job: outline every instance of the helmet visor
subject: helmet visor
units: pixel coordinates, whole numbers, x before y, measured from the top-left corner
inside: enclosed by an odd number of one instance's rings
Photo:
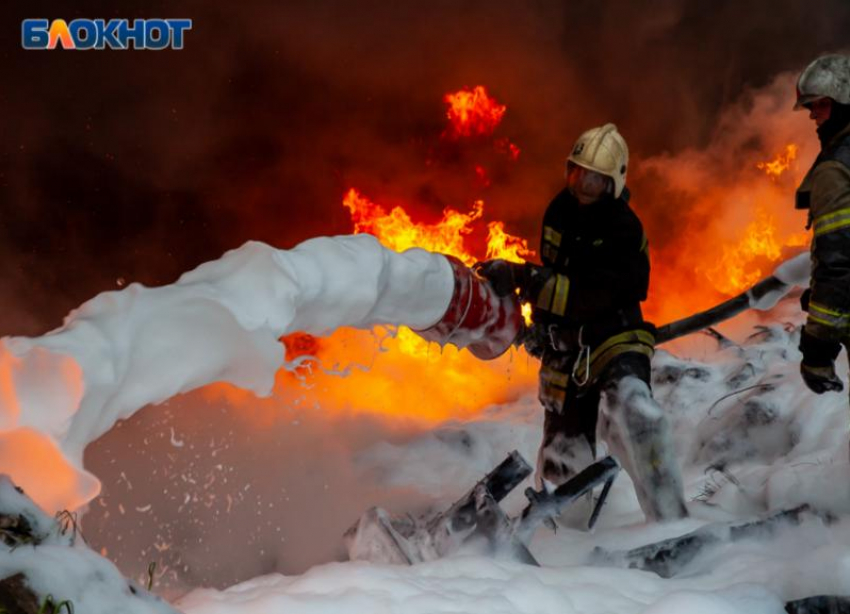
[[[806,95],[798,94],[797,100],[792,110],[798,111],[806,108],[813,103],[826,97],[824,96],[812,94]]]
[[[605,194],[613,192],[613,182],[611,178],[605,175],[578,165],[573,162],[567,162],[567,186],[571,193],[583,204],[587,204],[598,200]]]

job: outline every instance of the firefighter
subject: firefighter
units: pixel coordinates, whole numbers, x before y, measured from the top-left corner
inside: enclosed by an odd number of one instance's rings
[[[500,294],[518,290],[533,306],[533,324],[523,337],[527,351],[541,359],[538,396],[545,410],[544,433],[537,464],[537,484],[553,489],[594,461],[597,429],[632,479],[641,508],[649,521],[686,517],[680,473],[675,461],[668,420],[650,393],[651,359],[654,349],[654,327],[643,320],[640,303],[646,298],[649,280],[648,243],[640,221],[629,205],[629,190],[625,187],[629,149],[616,127],[610,123],[583,133],[576,142],[566,163],[566,187],[555,196],[544,215],[541,243],[541,265],[515,265],[499,260],[482,263],[478,268]]]
[[[797,84],[797,100],[795,110],[806,109],[816,124],[821,147],[820,153],[798,189],[796,197],[796,208],[809,210],[809,227],[814,228],[811,249],[812,261],[810,286],[802,298],[803,308],[808,312],[807,321],[801,332],[800,349],[802,353],[801,372],[804,382],[815,393],[844,390],[842,382],[835,372],[835,361],[843,344],[850,344],[850,56],[828,55],[814,60],[800,75]]]

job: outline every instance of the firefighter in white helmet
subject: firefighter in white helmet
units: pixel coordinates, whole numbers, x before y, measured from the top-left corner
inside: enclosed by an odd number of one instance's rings
[[[835,370],[835,362],[842,345],[850,346],[850,55],[827,55],[814,60],[801,74],[798,80],[796,110],[806,109],[816,124],[822,150],[797,191],[797,208],[809,210],[809,227],[813,227],[811,282],[801,301],[808,312],[807,321],[801,333],[800,349],[803,354],[801,374],[808,387],[817,394],[843,390],[843,385]]]
[[[652,397],[650,387],[650,360],[654,350],[654,327],[643,320],[640,304],[646,298],[649,280],[648,243],[640,221],[629,205],[629,193],[626,183],[629,160],[628,147],[614,124],[609,124],[586,131],[576,141],[566,163],[566,186],[553,200],[544,214],[541,244],[542,267],[514,265],[501,261],[484,262],[479,268],[499,292],[509,292],[518,287],[523,297],[533,303],[533,325],[524,338],[527,350],[541,359],[539,398],[545,409],[544,434],[538,456],[537,481],[553,489],[594,461],[597,430],[633,480],[641,508],[649,520],[667,520],[686,516],[680,473],[675,461],[668,420]]]

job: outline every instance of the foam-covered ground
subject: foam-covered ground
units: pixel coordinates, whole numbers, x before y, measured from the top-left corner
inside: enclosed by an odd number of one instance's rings
[[[98,296],[70,315],[63,327],[39,339],[5,338],[0,345],[0,469],[9,473],[48,511],[90,502],[107,472],[112,488],[92,504],[110,511],[84,517],[84,530],[101,522],[92,544],[126,568],[121,543],[153,560],[166,560],[178,583],[154,585],[171,598],[180,587],[194,589],[174,603],[187,613],[452,612],[781,612],[783,602],[816,594],[850,594],[847,394],[813,395],[804,388],[798,374],[800,309],[789,299],[771,311],[758,328],[740,323],[728,332],[731,342],[698,337],[671,344],[654,359],[654,393],[671,419],[693,517],[666,525],[645,525],[627,475],[620,475],[595,533],[539,530],[529,547],[544,566],[536,568],[462,552],[452,558],[407,568],[339,562],[343,532],[367,506],[377,504],[399,513],[446,507],[515,448],[532,461],[541,435],[542,413],[531,389],[514,401],[487,409],[473,420],[426,426],[300,407],[266,416],[248,432],[223,431],[221,404],[198,405],[176,395],[222,380],[265,394],[284,361],[277,337],[297,329],[317,333],[348,325],[367,329],[379,323],[425,327],[439,319],[452,291],[450,268],[440,257],[418,250],[395,255],[367,237],[313,240],[287,252],[251,243],[189,273],[171,286],[149,289],[136,286]],[[665,580],[648,572],[588,564],[594,547],[622,550],[684,533],[711,522],[747,520],[805,502],[829,514],[776,530],[768,538],[744,540],[707,549]],[[42,569],[38,553],[84,577],[118,576],[113,567],[49,549],[0,551],[0,569]],[[184,523],[180,536],[138,531],[120,520],[132,516],[157,524],[170,514]],[[75,599],[92,611],[115,611],[114,603],[80,593]],[[523,504],[520,487],[503,504],[515,514]],[[85,582],[58,584],[77,594]],[[153,457],[134,456],[135,449],[161,451]],[[83,449],[104,434],[92,448],[83,470]],[[216,568],[215,580],[197,570]],[[154,416],[142,430],[145,411]],[[121,448],[112,455],[99,445]],[[253,467],[251,480],[239,470]]]
[[[410,568],[351,563],[326,563],[297,576],[267,575],[221,591],[196,589],[175,605],[192,614],[228,614],[232,612],[533,612],[770,613],[783,611],[783,602],[820,594],[850,594],[850,511],[847,402],[846,394],[812,395],[799,381],[797,341],[801,317],[792,300],[772,312],[770,324],[734,335],[738,342],[721,348],[712,338],[692,339],[673,348],[679,356],[660,350],[654,361],[654,392],[673,422],[678,456],[682,461],[692,519],[662,526],[644,524],[626,475],[619,477],[594,534],[562,528],[555,534],[541,528],[530,548],[544,566],[539,569],[467,553]],[[510,406],[495,407],[483,418],[463,424],[447,424],[399,445],[378,442],[357,454],[356,464],[373,479],[392,488],[405,487],[447,505],[514,448],[532,460],[538,442],[541,417],[535,400],[530,396]],[[833,515],[829,523],[812,516],[797,526],[782,527],[768,538],[749,539],[708,548],[669,580],[649,572],[588,565],[593,547],[622,550],[684,533],[711,522],[745,520],[807,502]],[[511,512],[521,508],[520,487],[503,505]]]

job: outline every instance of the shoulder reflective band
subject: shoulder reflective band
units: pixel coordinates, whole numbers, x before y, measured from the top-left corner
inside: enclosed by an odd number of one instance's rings
[[[558,274],[551,277],[545,284],[538,297],[537,306],[539,308],[561,316],[565,315],[566,311],[570,283],[569,279],[566,275]]]
[[[544,241],[551,243],[556,247],[560,246],[562,239],[562,235],[551,227],[547,226],[544,226]]]
[[[834,212],[820,216],[814,220],[814,236],[816,237],[850,226],[850,208],[844,208]]]
[[[831,309],[821,304],[809,301],[809,314],[808,318],[814,322],[834,328],[844,329],[850,326],[850,314]]]
[[[648,251],[648,239],[645,233],[644,233],[642,237],[642,239],[641,246],[639,251],[644,253]]]
[[[564,315],[566,311],[570,282],[569,278],[567,276],[558,274],[556,277],[556,283],[553,302],[552,305],[552,312],[558,315]]]
[[[546,281],[538,296],[537,303],[537,307],[546,311],[551,311],[552,296],[553,296],[555,282],[555,278],[552,277]]]

